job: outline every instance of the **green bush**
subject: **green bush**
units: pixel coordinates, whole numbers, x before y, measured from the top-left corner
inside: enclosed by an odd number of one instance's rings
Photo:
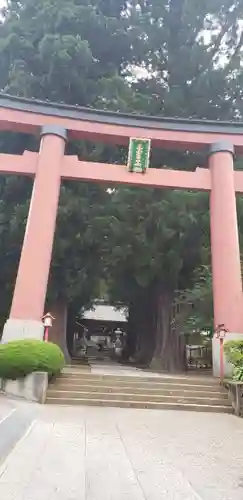
[[[243,366],[235,366],[233,372],[233,379],[237,381],[243,381]]]
[[[224,351],[227,359],[229,363],[233,364],[235,366],[243,366],[243,340],[231,340],[233,341],[228,341],[224,343]]]
[[[243,380],[243,340],[236,340],[232,341],[229,341],[225,342],[224,347],[224,351],[227,359],[229,363],[231,363],[234,367],[233,374],[233,378],[236,380]]]
[[[0,378],[11,379],[15,379],[23,377],[33,372],[40,371],[47,372],[51,376],[58,374],[62,369],[65,362],[63,353],[57,345],[52,343],[30,339],[14,341],[4,344],[0,344]]]

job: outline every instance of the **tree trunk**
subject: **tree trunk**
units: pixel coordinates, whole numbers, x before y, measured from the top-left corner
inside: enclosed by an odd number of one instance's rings
[[[184,336],[179,334],[177,330],[172,328],[172,310],[173,296],[171,293],[160,290],[157,294],[156,305],[155,334],[155,348],[153,358],[150,365],[153,369],[166,371],[171,373],[176,372],[182,372],[186,370],[186,362],[185,341]]]
[[[49,339],[52,342],[58,345],[61,349],[64,355],[66,363],[70,363],[70,356],[67,347],[66,331],[67,329],[67,303],[60,299],[51,304],[50,311],[54,318],[52,327],[50,328]]]
[[[127,339],[125,348],[122,357],[122,361],[124,362],[128,362],[131,357],[133,357],[136,350],[137,339],[136,330],[136,304],[132,303],[129,306],[129,311],[127,329]]]
[[[68,307],[67,321],[66,336],[67,348],[70,356],[72,357],[74,353],[73,352],[73,343],[74,335],[77,330],[76,317],[79,309],[71,304]]]
[[[146,289],[143,289],[141,295],[137,298],[136,305],[136,321],[135,325],[136,331],[136,351],[134,355],[136,365],[145,367],[148,366],[151,361],[154,349],[154,335],[153,321],[154,317],[153,310],[153,295],[150,288]]]

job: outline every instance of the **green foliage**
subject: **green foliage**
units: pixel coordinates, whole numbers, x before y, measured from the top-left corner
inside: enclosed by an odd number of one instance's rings
[[[234,367],[233,374],[233,379],[237,381],[243,381],[243,364],[242,366],[238,366]]]
[[[233,375],[234,380],[243,380],[243,340],[236,340],[234,341],[228,341],[224,343],[224,351],[228,361],[230,363],[234,366]]]
[[[126,99],[129,95],[129,88],[120,74],[124,64],[133,58],[131,42],[138,43],[128,19],[122,15],[124,3],[119,1],[111,2],[105,7],[103,2],[80,0],[23,0],[19,2],[9,1],[3,12],[3,20],[0,31],[0,80],[1,86],[6,92],[56,101],[65,101],[65,103],[106,107],[118,106],[123,110],[127,109]]]
[[[50,376],[58,374],[62,369],[64,365],[64,355],[58,346],[54,344],[36,340],[17,340],[19,341],[14,341],[4,344],[0,344],[0,378],[9,379],[15,379],[20,378],[37,371],[47,372]]]
[[[199,333],[203,331],[208,333],[208,335],[212,337],[214,328],[213,323],[213,308],[212,285],[212,280],[211,267],[206,265],[200,265],[194,272],[191,287],[179,292],[175,300],[175,304],[178,310],[178,316],[182,315],[183,321],[183,331],[187,334]]]

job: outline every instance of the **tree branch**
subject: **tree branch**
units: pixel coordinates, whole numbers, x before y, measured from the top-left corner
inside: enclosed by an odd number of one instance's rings
[[[230,23],[226,22],[222,25],[221,26],[221,30],[216,40],[212,45],[212,50],[208,51],[211,56],[211,62],[213,62],[213,60],[217,53],[219,49],[221,44],[224,37],[228,31],[230,27]]]
[[[242,30],[239,40],[239,41],[232,56],[231,55],[231,60],[232,60],[239,55],[240,50],[243,44],[243,30]]]

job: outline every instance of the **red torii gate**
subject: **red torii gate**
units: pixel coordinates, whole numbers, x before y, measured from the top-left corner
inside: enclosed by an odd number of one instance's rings
[[[210,191],[210,217],[215,329],[221,323],[228,329],[227,338],[243,337],[243,316],[242,312],[243,300],[240,256],[235,192],[243,193],[243,171],[234,172],[233,158],[234,152],[243,153],[243,125],[239,123],[170,119],[129,115],[55,104],[0,94],[0,129],[39,134],[41,138],[39,154],[27,151],[21,156],[0,154],[0,174],[21,174],[35,177],[28,218],[13,298],[10,314],[4,328],[2,341],[6,342],[12,339],[28,337],[43,338],[42,318],[44,309],[58,205],[61,179],[67,179],[111,183],[115,183],[162,188],[192,189]],[[176,149],[198,150],[207,148],[209,157],[208,162],[209,169],[199,167],[193,172],[149,168],[146,175],[129,173],[124,165],[113,165],[80,161],[74,156],[65,156],[65,145],[67,138],[109,142],[117,144],[128,144],[129,137],[150,138],[153,145]],[[219,341],[214,339],[214,374],[219,375]]]

